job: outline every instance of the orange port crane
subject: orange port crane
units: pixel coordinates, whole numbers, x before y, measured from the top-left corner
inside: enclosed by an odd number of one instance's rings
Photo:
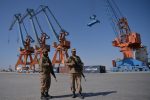
[[[50,45],[47,45],[46,42],[47,39],[50,39],[50,36],[45,33],[42,28],[39,22],[37,17],[37,13],[34,13],[36,12],[32,9],[28,9],[26,10],[27,12],[24,16],[24,18],[29,15],[30,17],[31,22],[33,29],[33,30],[35,34],[35,42],[36,40],[35,48],[34,57],[33,64],[39,64],[39,61],[42,57],[42,50],[43,48],[47,48],[47,49],[50,53]],[[37,24],[41,32],[41,34],[40,39],[38,36],[36,27],[35,26],[35,22],[36,20]],[[35,21],[34,20],[35,18]]]
[[[21,14],[15,14],[14,16],[15,18],[9,29],[9,30],[13,30],[12,29],[16,22],[18,23],[19,32],[20,38],[23,48],[21,46],[19,50],[20,52],[19,57],[15,66],[16,71],[18,67],[18,65],[21,65],[22,67],[22,69],[29,70],[29,68],[25,65],[29,65],[31,70],[33,66],[34,67],[33,63],[32,65],[33,61],[32,54],[34,53],[34,49],[35,48],[31,47],[30,43],[33,43],[34,41],[30,35],[29,35],[27,31],[24,23],[22,19],[21,21],[22,16],[21,18]],[[21,25],[23,25],[24,29],[26,33],[26,39],[23,38],[22,27]],[[28,59],[29,57],[29,61]]]
[[[62,31],[59,36],[59,41],[58,45],[55,41],[53,44],[54,49],[55,47],[55,51],[54,56],[52,60],[52,64],[65,64],[65,59],[68,58],[69,54],[68,56],[68,49],[70,49],[70,41],[66,40],[66,35],[67,37],[68,33],[64,31]]]
[[[123,53],[125,59],[126,58],[132,58],[134,57],[134,53],[133,51],[139,48],[141,48],[141,43],[140,34],[133,32],[130,31],[128,24],[127,19],[123,17],[124,18],[119,19],[118,25],[120,29],[120,33],[118,37],[114,39],[114,41],[112,43],[113,46],[118,47],[119,47],[121,52]]]
[[[70,41],[67,40],[66,37],[67,36],[70,34],[62,29],[62,28],[52,12],[49,8],[48,6],[41,5],[36,11],[36,12],[32,9],[27,9],[27,13],[24,15],[22,19],[26,18],[29,14],[30,18],[33,28],[36,38],[35,39],[35,53],[34,62],[32,63],[37,64],[42,55],[42,49],[45,47],[49,49],[50,51],[50,45],[46,45],[46,39],[47,39],[51,38],[44,32],[43,31],[39,23],[37,16],[38,14],[42,13],[44,14],[49,26],[52,31],[52,32],[56,38],[59,43],[58,44],[55,42],[54,41],[53,46],[55,49],[54,58],[53,56],[52,62],[53,66],[55,64],[64,64],[65,58],[66,58],[68,54],[67,52],[70,47]],[[49,17],[49,13],[50,14],[56,23],[57,25],[60,29],[61,30],[59,36],[57,33]],[[38,38],[37,31],[35,27],[35,25],[34,18],[35,20],[36,21],[38,26],[42,33],[41,38]],[[38,55],[40,55],[40,58],[37,58]]]
[[[115,47],[121,48],[120,49],[120,53],[121,51],[123,55],[123,59],[117,60],[112,60],[112,62],[113,66],[112,71],[131,71],[148,71],[150,70],[146,64],[147,64],[146,61],[146,50],[142,52],[138,52],[138,50],[140,50],[142,51],[144,47],[145,46],[141,45],[141,38],[139,33],[133,32],[131,30],[128,23],[127,18],[125,18],[114,1],[115,0],[106,0],[108,5],[108,11],[110,15],[111,20],[113,29],[116,34],[116,38],[112,41],[112,45]],[[143,56],[145,59],[143,60],[142,61],[141,57],[137,57],[137,53],[139,55],[143,55]]]
[[[113,40],[112,45],[116,47],[119,47],[120,48],[120,52],[122,52],[124,57],[124,59],[129,58],[133,58],[134,56],[134,50],[139,49],[137,48],[141,48],[141,41],[140,34],[139,34],[135,32],[131,32],[131,30],[128,24],[128,22],[126,18],[125,17],[124,18],[122,14],[113,0],[106,0],[108,4],[108,9],[110,14],[111,13],[110,15],[114,26],[113,25],[115,32],[116,34],[117,32],[116,38]],[[114,4],[115,8],[113,6]]]
[[[59,43],[57,45],[57,42],[54,42],[53,45],[54,49],[55,47],[55,52],[53,57],[52,59],[52,63],[53,65],[58,64],[64,64],[64,62],[68,55],[68,50],[70,47],[70,41],[67,40],[66,37],[67,36],[70,34],[64,30],[59,23],[52,12],[49,8],[48,6],[41,5],[39,10],[37,10],[36,14],[37,12],[37,14],[41,12],[44,12],[44,14],[46,18],[50,28],[52,31],[54,35]],[[48,15],[48,11],[56,23],[57,25],[60,29],[60,33],[58,36],[58,34],[54,28],[54,27]]]

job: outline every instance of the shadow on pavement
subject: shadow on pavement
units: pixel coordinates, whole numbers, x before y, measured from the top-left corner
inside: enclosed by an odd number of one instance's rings
[[[84,97],[88,97],[99,96],[100,95],[105,96],[113,93],[117,93],[117,91],[105,91],[107,92],[102,92],[92,93],[94,92],[88,93],[83,93]],[[71,94],[66,94],[68,95],[63,95],[53,96],[53,98],[62,98],[71,97],[73,95]],[[45,99],[48,100],[50,99]]]
[[[60,98],[71,97],[73,95],[71,94],[66,94],[68,95],[63,95],[53,96],[53,98]]]
[[[89,93],[83,93],[85,97],[89,97],[98,96],[100,95],[105,96],[113,93],[117,93],[117,91],[105,91],[107,92],[103,92],[91,93],[93,92]]]
[[[49,100],[55,98],[60,98],[71,97],[73,95],[71,94],[66,94],[68,95],[64,95],[52,96],[52,98],[45,98],[40,100]]]

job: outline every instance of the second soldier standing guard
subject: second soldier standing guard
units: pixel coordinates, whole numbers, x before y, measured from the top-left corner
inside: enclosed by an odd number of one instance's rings
[[[70,72],[68,72],[70,77],[70,81],[71,87],[70,87],[73,94],[72,97],[73,98],[77,97],[76,96],[75,92],[78,92],[78,96],[82,99],[84,99],[84,95],[83,97],[82,92],[81,79],[83,74],[82,70],[83,72],[83,63],[80,58],[80,57],[76,55],[76,49],[72,49],[72,56],[69,57],[66,62],[66,66],[68,66],[68,71]]]
[[[40,59],[40,73],[41,87],[41,99],[48,98],[53,98],[48,94],[51,82],[51,75],[50,75],[51,73],[57,82],[56,77],[54,73],[52,64],[48,56],[48,51],[45,47],[42,51],[43,55],[42,54],[42,59]]]

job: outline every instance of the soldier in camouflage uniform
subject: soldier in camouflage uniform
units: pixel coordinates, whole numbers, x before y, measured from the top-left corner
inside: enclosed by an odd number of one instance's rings
[[[76,55],[76,49],[72,49],[72,56],[71,56],[67,59],[66,64],[68,67],[70,79],[71,87],[72,94],[73,92],[72,98],[75,98],[76,96],[75,92],[77,91],[78,92],[78,96],[82,99],[84,98],[82,94],[81,79],[83,74],[82,70],[83,72],[83,63],[80,58],[80,57]]]
[[[48,93],[50,87],[51,81],[51,75],[50,75],[51,73],[57,82],[56,77],[54,73],[52,64],[48,56],[48,52],[46,48],[44,48],[42,52],[43,52],[43,55],[41,60],[40,61],[40,72],[41,86],[41,99],[46,98],[52,98]]]

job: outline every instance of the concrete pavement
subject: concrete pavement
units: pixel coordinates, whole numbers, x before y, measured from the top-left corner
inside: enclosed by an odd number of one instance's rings
[[[85,99],[83,100],[150,100],[150,73],[99,73],[95,74],[89,73],[91,74],[85,74],[87,81],[82,80],[83,92]],[[40,84],[39,75],[38,73],[32,74],[33,73],[29,74],[22,73],[24,74],[0,72],[0,100],[40,100]],[[51,86],[50,93],[53,97],[53,100],[80,100],[78,97],[74,99],[71,98],[71,92],[69,86],[70,86],[69,82],[69,78],[67,74],[56,74],[58,82],[55,82],[54,78],[52,78],[52,82]]]

